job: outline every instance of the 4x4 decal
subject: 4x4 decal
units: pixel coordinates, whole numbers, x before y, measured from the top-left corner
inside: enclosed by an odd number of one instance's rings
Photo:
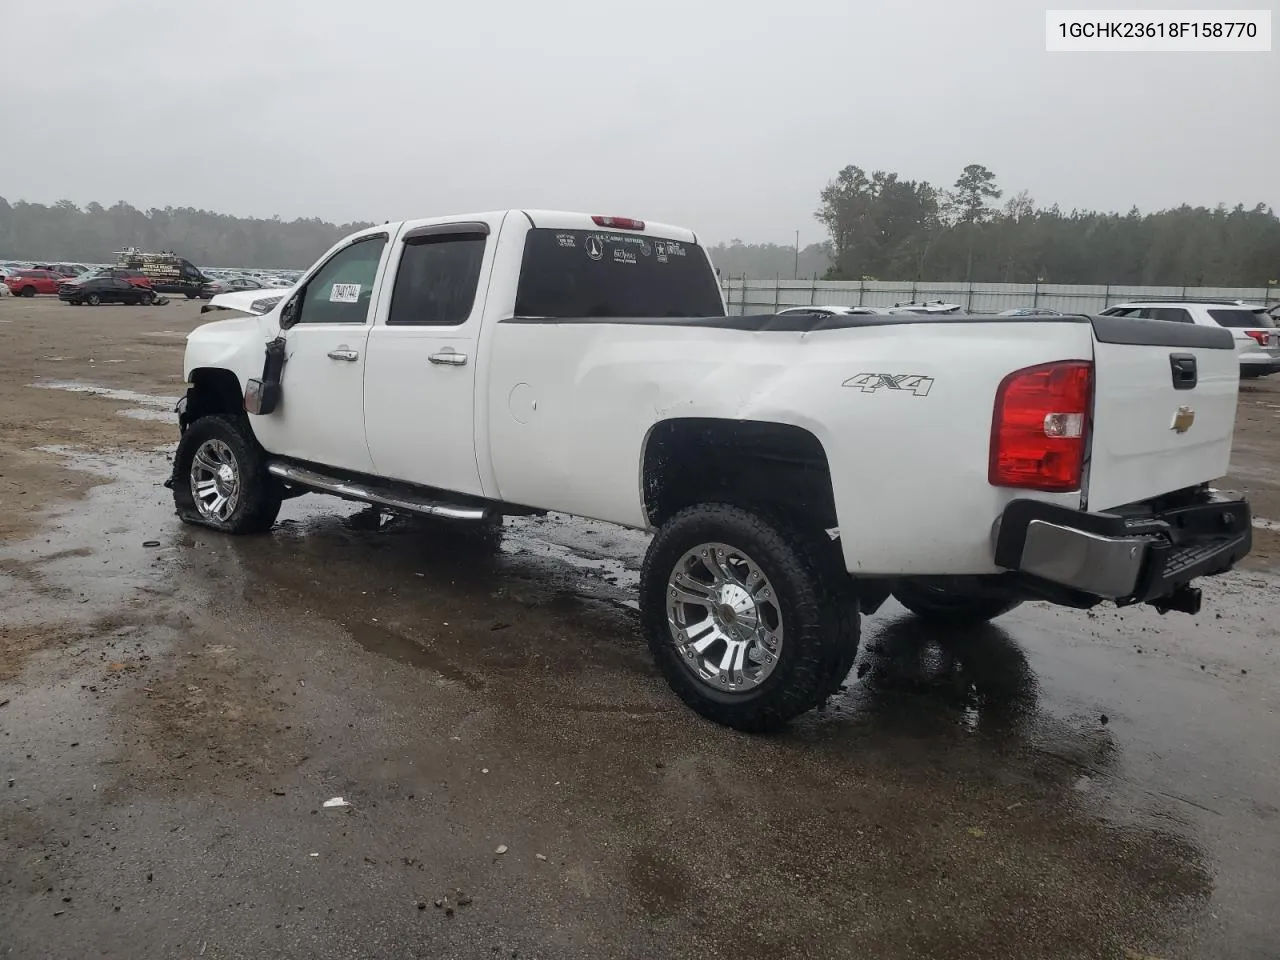
[[[844,381],[843,386],[857,388],[866,393],[873,393],[882,388],[894,391],[910,392],[919,397],[927,396],[934,382],[933,378],[920,375],[900,375],[873,373],[861,373]]]

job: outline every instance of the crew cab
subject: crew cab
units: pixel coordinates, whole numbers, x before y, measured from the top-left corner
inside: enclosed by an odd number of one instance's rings
[[[727,316],[713,267],[696,235],[687,229],[626,218],[530,210],[391,222],[360,231],[335,244],[289,291],[221,294],[207,306],[234,314],[198,327],[188,337],[171,488],[180,518],[237,535],[267,531],[287,498],[315,491],[460,523],[495,524],[504,516],[555,511],[653,531],[638,589],[643,630],[660,671],[685,703],[717,722],[748,731],[768,730],[820,704],[845,679],[857,650],[860,612],[874,612],[891,594],[918,615],[945,625],[986,621],[1031,598],[1084,609],[1104,601],[1194,612],[1201,606],[1195,579],[1229,570],[1251,547],[1250,508],[1209,486],[1228,471],[1238,387],[1235,351],[1227,329],[1125,317],[866,314]]]

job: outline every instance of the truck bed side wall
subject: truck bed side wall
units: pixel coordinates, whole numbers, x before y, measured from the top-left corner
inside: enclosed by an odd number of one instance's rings
[[[1011,370],[1059,359],[1092,359],[1091,327],[1083,323],[904,324],[811,333],[754,332],[597,321],[493,324],[486,377],[489,455],[498,494],[509,501],[640,527],[646,526],[640,472],[645,441],[653,425],[669,418],[704,417],[780,422],[807,429],[822,442],[830,467],[847,569],[862,574],[993,573],[991,533],[1004,504],[1019,494],[990,486],[987,477],[992,412],[997,385]],[[842,385],[861,374],[930,377],[927,392],[881,386],[872,390]],[[1079,507],[1079,493],[1040,495],[1044,500]]]

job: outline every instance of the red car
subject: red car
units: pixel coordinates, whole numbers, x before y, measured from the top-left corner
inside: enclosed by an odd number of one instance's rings
[[[4,281],[13,295],[30,297],[39,294],[57,294],[60,283],[64,281],[66,277],[49,270],[29,269],[17,271],[6,277]]]

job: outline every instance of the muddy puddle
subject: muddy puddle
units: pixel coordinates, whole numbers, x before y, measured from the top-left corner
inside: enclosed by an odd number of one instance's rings
[[[125,389],[111,388],[79,381],[41,380],[29,385],[36,388],[54,390],[99,397],[130,405],[119,411],[120,415],[136,419],[178,423],[174,410],[179,398],[175,396],[156,396]],[[45,359],[63,359],[55,357]]]

